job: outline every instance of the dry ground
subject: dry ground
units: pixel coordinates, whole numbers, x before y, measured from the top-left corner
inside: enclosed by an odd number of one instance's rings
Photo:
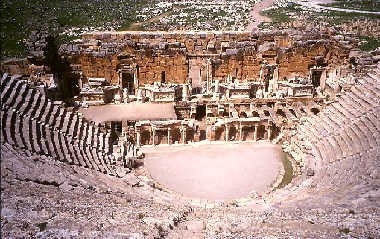
[[[269,186],[273,183],[282,167],[281,156],[283,153],[280,146],[266,143],[242,143],[244,144],[212,145],[206,145],[190,146],[143,148],[146,155],[145,161],[145,165],[153,178],[161,184],[188,197],[215,200],[229,200],[247,196],[250,192],[255,191],[259,193],[267,190]]]

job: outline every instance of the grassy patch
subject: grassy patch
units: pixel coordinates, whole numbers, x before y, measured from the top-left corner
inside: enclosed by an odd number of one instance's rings
[[[128,26],[132,23],[137,21],[137,15],[141,9],[153,1],[144,0],[140,1],[130,0],[99,0],[95,1],[81,0],[72,1],[68,0],[5,0],[1,2],[0,12],[1,18],[0,20],[1,28],[0,40],[2,52],[2,56],[25,56],[26,52],[24,41],[30,35],[31,31],[45,31],[51,34],[58,35],[67,30],[73,28],[85,28],[89,27],[107,29],[115,29]],[[71,35],[67,37],[61,37],[61,40],[69,41],[73,39]]]
[[[373,37],[364,36],[359,38],[360,42],[361,40],[360,48],[361,50],[366,51],[371,51],[379,47],[380,47],[380,40],[374,37]]]
[[[351,21],[357,19],[370,19],[368,20],[375,19],[380,19],[379,16],[372,14],[353,13],[347,12],[330,11],[326,13],[320,13],[316,15],[319,16],[325,17],[325,21],[331,25],[335,25],[340,24]]]
[[[283,163],[285,173],[281,182],[278,186],[278,188],[282,188],[289,184],[292,181],[293,177],[293,169],[291,161],[288,159],[289,155],[284,153],[281,160],[282,160],[282,165]]]
[[[272,24],[278,24],[285,23],[289,22],[293,20],[289,15],[289,13],[293,12],[297,12],[296,8],[293,6],[289,7],[283,8],[272,9],[262,12],[262,14],[270,18],[272,22]]]
[[[45,231],[48,223],[47,222],[43,222],[41,223],[37,223],[36,225],[40,230],[40,232]]]
[[[370,11],[379,12],[380,10],[380,2],[377,0],[336,0],[336,2],[335,3],[327,4],[321,4],[321,6],[333,7],[345,9],[349,9],[366,11]]]

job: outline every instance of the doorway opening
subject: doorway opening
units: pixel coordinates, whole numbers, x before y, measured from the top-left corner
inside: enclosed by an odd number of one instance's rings
[[[161,82],[162,84],[166,83],[166,76],[165,71],[162,71],[161,74]]]
[[[313,71],[312,74],[311,79],[312,77],[312,83],[314,87],[319,87],[320,85],[320,81],[322,73],[322,71]]]
[[[135,93],[134,79],[133,74],[129,73],[122,73],[122,88],[124,89],[126,88],[128,92],[129,95],[134,95]]]

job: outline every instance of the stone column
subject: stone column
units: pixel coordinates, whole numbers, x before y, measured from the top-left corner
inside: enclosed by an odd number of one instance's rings
[[[123,71],[119,70],[118,75],[118,83],[120,87],[121,89],[122,87],[122,72]]]
[[[170,146],[171,142],[171,128],[168,128],[167,135],[168,139],[168,143]]]
[[[258,125],[253,126],[255,127],[254,134],[254,141],[257,141]]]
[[[268,132],[268,126],[265,126],[265,132],[267,133],[267,137],[269,140],[268,134],[269,130]]]
[[[271,126],[270,125],[266,126],[268,127],[267,132],[268,136],[268,140],[270,140],[271,136]]]
[[[79,81],[78,85],[79,83],[80,92],[82,90],[83,86],[83,77],[81,72],[80,74]],[[52,83],[51,81],[50,83]]]
[[[321,73],[320,84],[321,90],[324,91],[326,86],[326,81],[327,75],[326,70],[323,70],[322,75]]]
[[[240,121],[239,128],[239,141],[242,141],[242,125]]]
[[[139,84],[138,75],[137,69],[135,69],[133,74],[134,80],[134,84],[135,90],[139,88]],[[135,92],[136,94],[136,91]]]
[[[152,128],[152,144],[154,147],[155,143],[155,139],[156,133],[154,128]]]
[[[274,69],[273,80],[273,91],[276,92],[277,92],[278,88],[278,85],[279,71],[277,66],[275,70]]]
[[[216,128],[214,124],[211,128],[210,142],[211,141],[215,141],[216,139],[216,134],[215,136]]]
[[[188,101],[189,97],[188,96],[188,86],[187,84],[183,84],[182,93],[182,101]]]
[[[184,127],[181,128],[181,133],[182,143],[185,144],[186,144],[186,128]]]
[[[143,94],[142,89],[138,89],[137,92],[137,100],[139,103],[143,103]]]
[[[226,132],[225,133],[225,141],[228,142],[229,140],[229,129],[230,129],[229,125],[226,124],[225,127]]]
[[[139,148],[141,145],[141,134],[140,129],[137,129],[136,132],[136,143]]]

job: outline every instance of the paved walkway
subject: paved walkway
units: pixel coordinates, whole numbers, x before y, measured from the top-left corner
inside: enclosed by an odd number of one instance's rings
[[[335,11],[351,13],[370,14],[380,15],[380,12],[368,11],[356,10],[352,9],[348,9],[332,7],[328,7],[319,5],[320,4],[326,4],[334,2],[335,1],[327,0],[318,0],[302,1],[292,0],[290,1],[303,6],[305,6],[303,7],[313,8],[317,10],[324,10]]]
[[[341,12],[353,13],[370,14],[380,15],[380,12],[368,11],[357,10],[351,9],[346,9],[333,7],[329,7],[318,5],[321,4],[327,4],[335,2],[332,0],[315,0],[305,1],[293,0],[289,0],[289,2],[294,2],[292,3],[298,4],[311,9],[320,10],[338,11]],[[251,23],[247,26],[246,30],[248,31],[252,31],[256,29],[259,24],[263,22],[271,22],[271,19],[265,16],[261,15],[261,11],[262,11],[270,7],[274,4],[275,0],[263,0],[255,4],[250,13],[251,19],[252,19]]]
[[[112,104],[97,106],[91,106],[88,108],[80,108],[79,112],[83,114],[86,119],[99,123],[100,122],[118,121],[133,120],[172,120],[177,119],[175,112],[173,103],[134,103],[124,104]]]
[[[154,180],[172,190],[180,193],[185,196],[193,198],[213,200],[230,200],[248,196],[251,191],[262,192],[266,191],[275,180],[282,166],[281,157],[283,153],[280,146],[267,143],[260,143],[224,144],[211,145],[209,144],[194,146],[160,146],[152,148],[143,148],[145,155],[145,165]]]

